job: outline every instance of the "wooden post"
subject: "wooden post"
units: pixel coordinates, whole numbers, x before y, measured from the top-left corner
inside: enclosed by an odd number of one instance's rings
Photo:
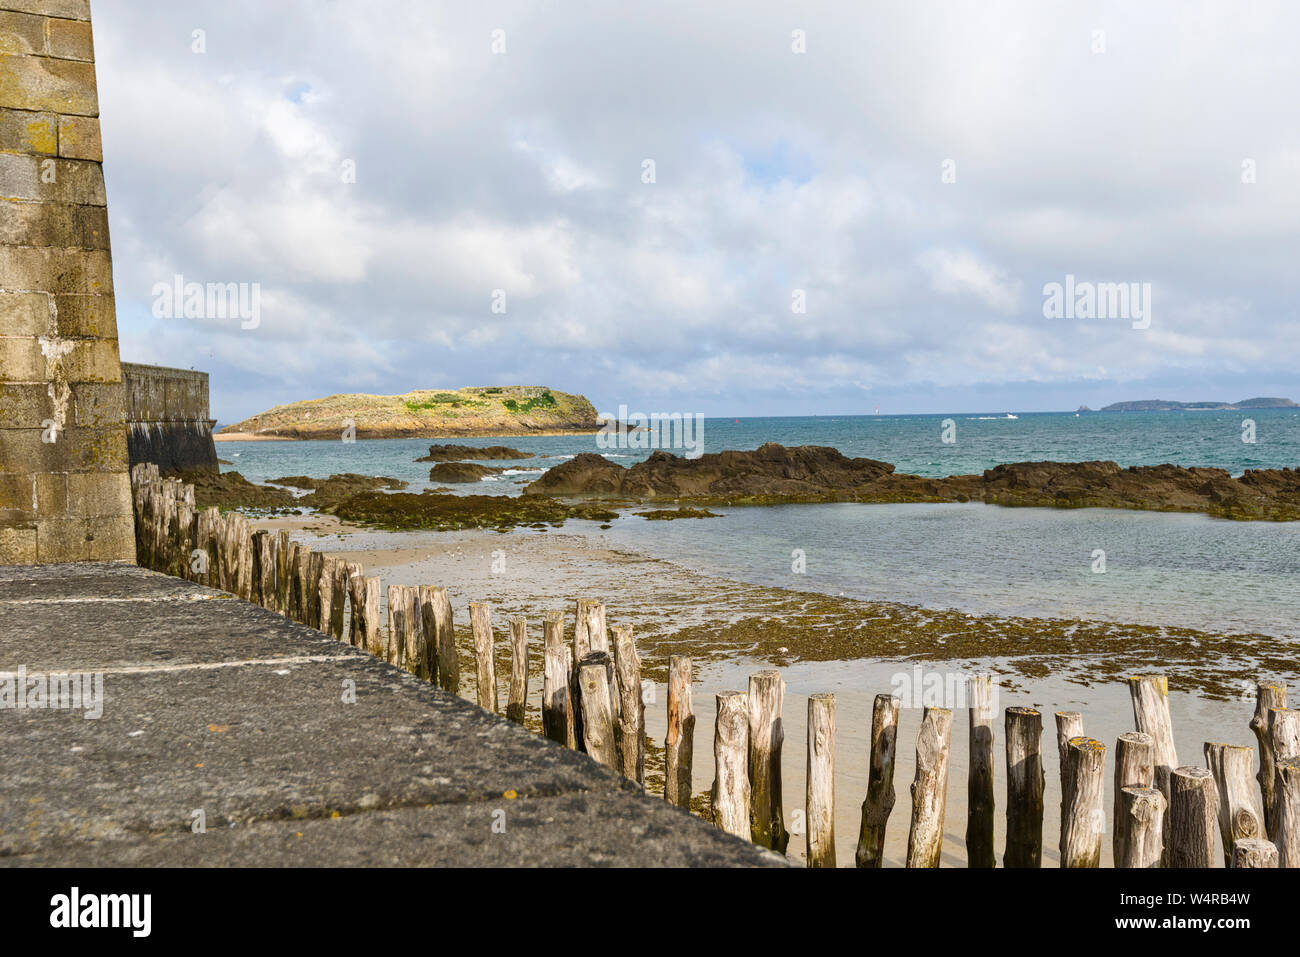
[[[566,651],[571,652],[563,638],[564,621],[562,611],[548,611],[544,619],[544,682],[542,704],[543,733],[549,739],[571,749],[576,747],[572,709],[569,693],[569,678],[571,667]]]
[[[1123,790],[1128,787],[1149,788],[1154,784],[1154,745],[1150,735],[1140,732],[1125,732],[1117,738],[1115,765],[1112,847],[1114,866],[1119,868],[1126,839],[1124,830],[1128,822],[1123,803]]]
[[[260,558],[260,590],[262,607],[273,611],[278,610],[277,594],[278,584],[276,579],[278,564],[275,538],[270,531],[262,530],[257,533],[258,554]]]
[[[253,583],[255,571],[252,535],[250,521],[240,513],[237,520],[238,566],[237,591],[238,596],[246,601],[252,601],[254,597],[253,590]]]
[[[337,559],[329,559],[326,563],[327,574],[330,581],[330,613],[326,621],[323,613],[323,626],[328,626],[328,634],[337,640],[345,641],[345,617],[349,568],[347,562]]]
[[[645,724],[640,662],[635,645],[632,626],[620,625],[614,628],[614,648],[619,700],[617,741],[620,759],[620,767],[625,777],[644,787],[645,781]]]
[[[1059,810],[1060,830],[1060,838],[1058,848],[1063,845],[1066,816],[1066,796],[1068,791],[1067,776],[1067,764],[1070,738],[1083,735],[1082,715],[1078,712],[1058,711],[1055,715],[1058,751],[1058,772],[1060,783],[1061,798]]]
[[[346,567],[348,599],[350,610],[348,622],[347,639],[350,645],[357,647],[365,647],[362,626],[363,607],[365,598],[365,578],[363,568],[359,563],[347,562]]]
[[[528,644],[526,619],[522,616],[513,616],[507,619],[511,638],[511,676],[506,713],[507,719],[521,724],[524,723],[528,683]]]
[[[941,855],[945,811],[952,717],[951,709],[926,707],[916,745],[916,772],[911,788],[912,810],[906,866],[912,868],[938,868]]]
[[[1060,852],[1061,866],[1065,868],[1098,868],[1105,825],[1104,798],[1105,746],[1100,741],[1081,735],[1070,738],[1067,744],[1065,771],[1064,821],[1061,829]]]
[[[319,617],[318,629],[328,634],[329,630],[329,624],[334,612],[333,577],[333,565],[337,564],[337,559],[325,558],[321,563],[320,576],[314,587],[318,595]]]
[[[429,681],[427,640],[423,628],[423,615],[417,586],[407,586],[402,590],[403,606],[402,667],[423,680]]]
[[[307,576],[306,603],[306,619],[304,623],[319,630],[323,630],[321,616],[320,585],[324,568],[324,552],[310,552],[309,557]]]
[[[1278,707],[1269,710],[1269,738],[1275,762],[1287,758],[1300,757],[1300,710]]]
[[[307,623],[307,595],[310,589],[309,585],[310,547],[294,542],[291,546],[292,577],[290,604],[290,618],[300,623]]]
[[[1230,867],[1235,868],[1279,868],[1279,856],[1277,847],[1268,840],[1258,839],[1241,839],[1234,844]]]
[[[610,706],[611,699],[608,684],[608,652],[590,652],[579,665],[579,679],[582,689],[583,726],[586,751],[593,759],[612,769],[617,769],[617,752],[614,737],[614,722]]]
[[[447,588],[422,586],[420,590],[426,636],[429,646],[431,676],[436,674],[439,685],[443,690],[454,694],[459,692],[459,661],[455,636],[452,606]]]
[[[855,855],[856,866],[860,868],[881,868],[883,864],[886,825],[895,803],[894,777],[897,725],[900,700],[892,695],[878,694],[874,699],[871,733],[869,778],[865,797],[861,807],[860,835]]]
[[[195,550],[201,553],[199,573],[195,580],[206,586],[214,587],[214,571],[217,565],[216,546],[217,523],[219,519],[219,511],[214,508],[208,508],[198,514]]]
[[[1277,757],[1275,767],[1275,788],[1276,832],[1273,838],[1278,850],[1280,868],[1300,868],[1300,757]]]
[[[717,712],[714,741],[715,777],[711,793],[713,821],[719,828],[737,837],[750,839],[750,790],[747,764],[748,750],[748,710],[745,691],[724,691],[715,695]],[[584,679],[584,708],[588,688]]]
[[[276,610],[285,615],[289,614],[290,603],[292,566],[291,559],[292,549],[288,530],[278,530],[276,541],[275,565],[276,569]]]
[[[995,808],[994,787],[994,728],[993,683],[991,674],[981,673],[973,676],[966,682],[969,699],[969,739],[968,816],[966,835],[968,866],[972,868],[994,868],[996,863],[993,841]]]
[[[1120,816],[1123,822],[1122,831],[1116,851],[1114,866],[1118,868],[1157,868],[1161,866],[1163,850],[1163,823],[1167,803],[1162,792],[1153,787],[1126,786],[1120,790]]]
[[[674,655],[670,656],[667,711],[667,729],[665,741],[665,800],[689,811],[693,789],[693,745],[695,725],[692,695],[692,662],[689,657]]]
[[[362,646],[372,655],[382,658],[384,654],[384,647],[381,629],[380,606],[382,587],[380,577],[364,577],[364,599],[361,608],[361,630]]]
[[[1178,763],[1172,730],[1172,723],[1168,699],[1168,684],[1166,675],[1156,676],[1135,676],[1128,679],[1137,730],[1147,733],[1152,737],[1154,750],[1154,784],[1166,797],[1166,819],[1163,824],[1166,853],[1171,849],[1172,829],[1168,816],[1173,808],[1169,781],[1170,775]],[[1164,866],[1170,866],[1167,857]]]
[[[597,600],[587,599],[582,602],[581,608],[584,624],[583,630],[590,652],[604,652],[608,654],[609,669],[608,684],[611,696],[611,711],[616,724],[616,735],[620,716],[621,703],[619,695],[614,653],[607,624],[605,605]],[[575,625],[575,650],[576,646],[577,627]]]
[[[400,666],[405,665],[404,648],[406,629],[406,586],[391,584],[387,588],[386,603],[388,627],[384,644],[383,659],[390,664]]]
[[[192,501],[192,486],[184,486],[191,491],[188,501],[183,495],[177,502],[177,515],[179,538],[177,546],[178,558],[178,571],[181,577],[191,580],[197,579],[192,564],[192,552],[194,548],[196,511]]]
[[[1287,704],[1287,685],[1283,682],[1271,682],[1259,681],[1257,685],[1256,709],[1249,725],[1257,740],[1259,755],[1259,767],[1257,778],[1260,787],[1266,828],[1271,836],[1274,810],[1275,766],[1276,757],[1273,752],[1269,726],[1269,712],[1275,708],[1285,708]]]
[[[1169,782],[1170,790],[1169,829],[1167,834],[1166,865],[1172,868],[1207,868],[1213,866],[1216,807],[1214,780],[1209,769],[1184,765],[1171,771]]]
[[[1204,748],[1207,766],[1213,776],[1217,793],[1218,821],[1226,868],[1231,866],[1233,844],[1239,840],[1265,837],[1263,810],[1254,779],[1254,748],[1206,742]]]
[[[835,707],[835,695],[827,693],[816,693],[808,697],[806,791],[807,843],[807,867],[834,868],[836,864],[834,819],[835,796],[834,787]]]
[[[748,690],[748,769],[751,798],[751,836],[754,843],[785,853],[789,838],[784,822],[781,771],[781,761],[784,736],[782,714],[785,683],[778,671],[763,671],[750,676]]]
[[[473,602],[469,605],[477,672],[477,701],[479,706],[493,713],[497,712],[498,704],[494,654],[494,641],[491,618],[491,607],[489,603]]]
[[[1007,778],[1007,833],[1003,867],[1032,868],[1041,867],[1044,778],[1041,755],[1042,719],[1039,711],[1025,707],[1010,707],[1005,712]]]
[[[1154,749],[1154,773],[1155,785],[1170,800],[1169,777],[1173,769],[1178,766],[1168,699],[1168,684],[1166,676],[1146,676],[1128,678],[1135,721],[1138,730],[1147,733],[1152,737]]]

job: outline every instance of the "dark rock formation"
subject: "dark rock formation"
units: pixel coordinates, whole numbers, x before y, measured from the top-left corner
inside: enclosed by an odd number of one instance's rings
[[[436,444],[430,446],[428,455],[416,459],[417,462],[446,462],[470,460],[502,460],[525,459],[534,457],[532,453],[528,453],[504,446],[489,446],[483,447],[449,444]]]
[[[890,464],[866,458],[849,459],[833,448],[808,446],[788,448],[770,443],[753,452],[721,452],[690,460],[658,450],[646,461],[625,469],[596,454],[583,454],[551,469],[526,488],[529,493],[631,499],[645,501],[667,499],[698,504],[769,504],[828,501],[887,502],[980,502],[1010,506],[1096,507],[1203,512],[1234,519],[1300,520],[1300,469],[1252,470],[1235,479],[1225,470],[1168,465],[1124,468],[1113,462],[1029,462],[1000,465],[981,474],[931,478],[899,473]]]
[[[436,465],[430,470],[429,479],[434,482],[461,484],[477,482],[486,476],[500,473],[504,469],[472,463],[462,462],[448,462]]]

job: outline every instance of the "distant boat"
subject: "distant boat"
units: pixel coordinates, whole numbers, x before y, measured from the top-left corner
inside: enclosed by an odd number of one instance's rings
[[[1007,419],[1018,419],[1018,416],[1014,414],[1008,413],[1007,413],[1005,417]]]

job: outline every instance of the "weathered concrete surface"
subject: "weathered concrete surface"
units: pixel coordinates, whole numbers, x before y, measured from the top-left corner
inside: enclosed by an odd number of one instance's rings
[[[197,473],[218,474],[219,466],[212,431],[216,421],[209,417],[209,378],[206,372],[123,362],[122,369],[126,400],[127,443],[129,464],[155,463],[163,476],[191,475]]]
[[[86,0],[0,0],[0,563],[47,563],[86,560],[135,561],[123,407],[89,7]]]
[[[0,671],[103,673],[103,714],[96,720],[74,710],[0,709],[0,734],[7,772],[0,778],[0,863],[12,865],[748,865],[781,864],[781,860],[636,790],[605,768],[302,625],[201,586],[120,564],[0,568]],[[205,815],[206,834],[191,830],[198,809]]]

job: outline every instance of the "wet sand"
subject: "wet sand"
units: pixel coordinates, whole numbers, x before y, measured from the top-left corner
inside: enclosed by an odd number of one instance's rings
[[[381,532],[344,526],[331,516],[308,515],[258,520],[257,527],[290,529],[296,541],[356,562],[388,584],[443,584],[451,590],[461,655],[462,695],[474,700],[473,666],[466,607],[469,600],[491,601],[497,626],[499,685],[510,669],[504,618],[524,614],[531,623],[529,726],[540,732],[541,616],[548,609],[564,609],[571,630],[573,599],[593,596],[606,602],[610,624],[633,624],[646,678],[654,682],[654,700],[647,700],[647,787],[662,794],[662,744],[665,728],[667,661],[671,654],[689,654],[695,662],[695,808],[703,811],[712,779],[713,694],[746,687],[749,673],[775,667],[785,678],[783,781],[787,827],[804,804],[807,695],[829,691],[837,695],[836,786],[836,847],[839,866],[853,866],[867,768],[872,701],[877,693],[901,693],[894,809],[887,832],[886,866],[900,866],[905,859],[916,736],[924,703],[955,707],[942,865],[964,867],[968,730],[964,701],[926,699],[926,676],[938,674],[948,688],[960,690],[960,676],[990,670],[996,678],[995,843],[1000,860],[1005,821],[1005,770],[1002,709],[1028,704],[1044,712],[1044,866],[1057,864],[1060,790],[1054,711],[1081,711],[1085,732],[1113,749],[1117,735],[1134,727],[1125,674],[1152,671],[1170,675],[1173,725],[1181,763],[1204,766],[1204,741],[1255,746],[1247,723],[1252,712],[1255,677],[1296,678],[1294,657],[1285,639],[1217,635],[1105,623],[994,619],[766,588],[692,573],[668,562],[602,546],[586,536],[558,531]],[[1102,866],[1110,866],[1111,759],[1108,755]],[[803,861],[804,835],[792,834],[788,854],[795,862]]]

